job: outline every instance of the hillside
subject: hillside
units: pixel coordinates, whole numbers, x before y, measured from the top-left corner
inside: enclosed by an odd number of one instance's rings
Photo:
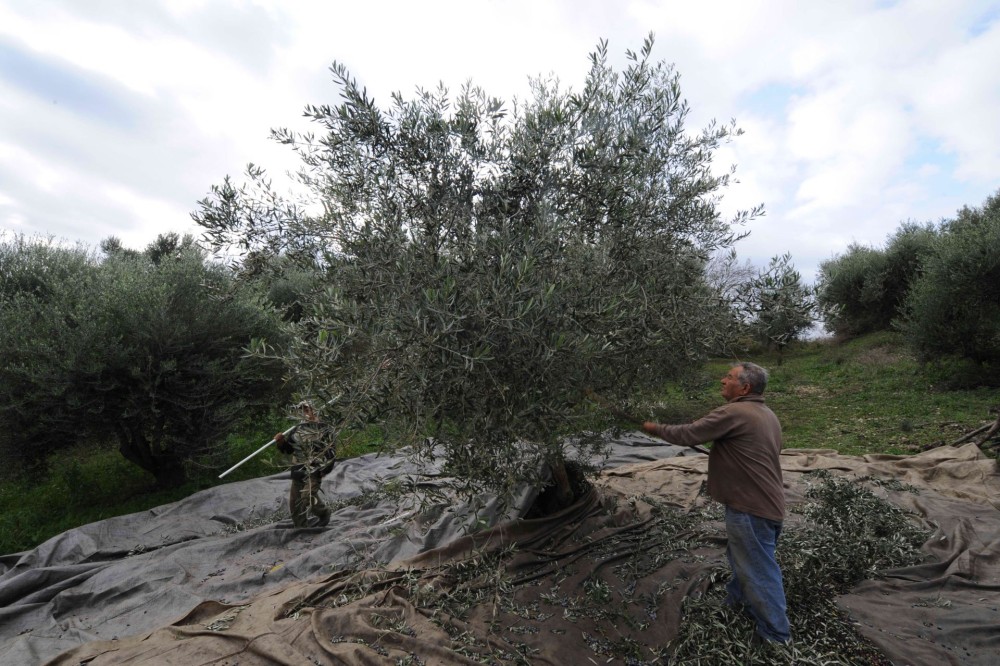
[[[918,363],[896,334],[882,332],[841,343],[826,338],[791,347],[780,361],[774,353],[767,353],[740,360],[752,360],[769,368],[768,402],[783,424],[786,448],[827,448],[850,455],[871,453],[910,454],[944,442],[948,443],[997,418],[994,410],[1000,403],[1000,380],[969,365],[948,360],[929,364]],[[714,360],[693,386],[670,388],[665,399],[647,401],[644,408],[665,419],[694,418],[718,403],[718,378],[725,374],[729,360]]]

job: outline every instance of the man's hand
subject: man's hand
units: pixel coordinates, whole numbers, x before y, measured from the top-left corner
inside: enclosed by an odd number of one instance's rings
[[[273,438],[279,451],[285,454],[290,454],[294,452],[294,450],[290,443],[287,441],[283,433],[279,432]]]
[[[656,422],[645,421],[642,425],[642,429],[646,432],[652,434],[656,434],[656,430],[658,426]]]

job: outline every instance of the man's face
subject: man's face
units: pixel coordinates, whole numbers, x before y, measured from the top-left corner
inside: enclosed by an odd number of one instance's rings
[[[750,392],[750,385],[740,381],[739,376],[741,371],[741,367],[734,367],[722,378],[721,382],[722,386],[721,393],[725,400],[730,401],[738,397],[746,395]]]

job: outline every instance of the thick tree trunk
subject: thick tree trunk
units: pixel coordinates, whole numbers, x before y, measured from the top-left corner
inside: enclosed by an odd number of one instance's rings
[[[559,512],[572,504],[575,499],[571,474],[563,460],[550,464],[552,484],[542,489],[533,506],[528,513],[533,517],[546,516]]]
[[[186,473],[182,462],[177,455],[169,452],[159,453],[153,451],[150,443],[137,428],[128,428],[118,423],[116,427],[119,443],[119,451],[124,458],[153,475],[158,487],[167,489],[176,487],[183,484],[186,480]]]
[[[557,510],[569,506],[575,498],[567,469],[564,461],[559,461],[551,466],[555,488],[555,502],[558,506]]]
[[[162,455],[156,457],[156,467],[152,472],[156,480],[157,486],[167,489],[176,488],[186,482],[186,472],[183,464],[179,457],[175,455]]]

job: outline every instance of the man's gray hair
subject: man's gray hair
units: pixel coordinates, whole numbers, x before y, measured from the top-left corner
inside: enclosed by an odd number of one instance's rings
[[[739,381],[750,385],[750,392],[754,394],[763,394],[767,384],[768,378],[768,374],[767,370],[760,366],[749,362],[738,362],[731,367],[740,367]]]

